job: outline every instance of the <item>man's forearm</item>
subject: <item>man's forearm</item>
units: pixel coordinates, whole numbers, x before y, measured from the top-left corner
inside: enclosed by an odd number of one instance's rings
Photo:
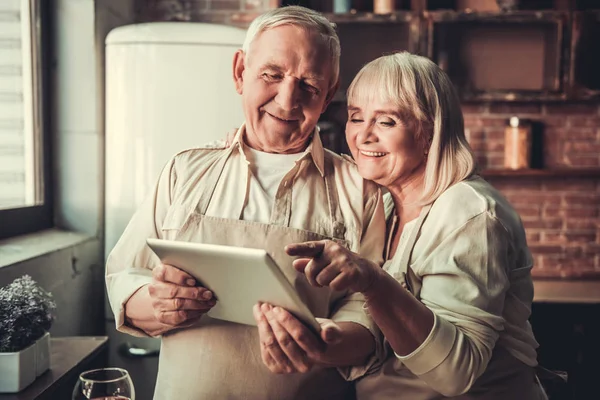
[[[148,285],[144,285],[131,296],[125,305],[125,323],[133,327],[141,330],[151,336],[158,336],[169,330],[167,325],[161,323],[156,320],[152,306],[151,298],[148,289]]]
[[[375,340],[372,333],[366,328],[358,323],[350,322],[336,322],[340,328],[342,333],[342,338],[340,342],[334,345],[330,345],[322,357],[318,360],[318,364],[330,367],[336,367],[360,365],[364,364],[369,356],[375,351]]]

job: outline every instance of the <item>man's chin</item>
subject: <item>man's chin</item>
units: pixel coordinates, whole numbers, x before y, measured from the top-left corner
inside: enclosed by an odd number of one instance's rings
[[[277,134],[274,132],[270,132],[270,138],[276,138],[276,140],[270,141],[263,141],[265,149],[264,151],[272,153],[298,153],[303,151],[307,146],[309,142],[308,138],[302,139],[296,135],[289,135]]]

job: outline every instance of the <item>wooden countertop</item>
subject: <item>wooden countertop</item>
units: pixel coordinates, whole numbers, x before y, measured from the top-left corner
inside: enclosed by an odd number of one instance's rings
[[[0,394],[0,400],[31,400],[35,399],[42,400],[66,400],[71,398],[71,393],[80,373],[89,369],[102,367],[108,352],[108,337],[61,337],[59,338],[51,338],[50,351],[50,369],[40,376],[29,386],[19,393],[11,394]]]
[[[570,303],[593,304],[600,304],[600,280],[552,280],[534,279],[534,303]]]

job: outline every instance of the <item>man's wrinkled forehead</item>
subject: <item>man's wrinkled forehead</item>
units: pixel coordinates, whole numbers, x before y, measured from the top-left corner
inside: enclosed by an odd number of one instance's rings
[[[276,27],[266,29],[258,34],[252,42],[246,55],[247,62],[256,53],[266,54],[267,58],[271,59],[267,62],[278,63],[275,59],[276,54],[282,54],[289,50],[295,49],[303,43],[307,44],[313,53],[317,53],[315,58],[319,61],[316,63],[320,66],[324,64],[331,64],[332,60],[332,55],[329,41],[325,36],[317,32],[311,32],[302,27],[293,25],[283,25]],[[277,28],[292,27],[304,33],[293,42],[283,41],[277,33]],[[297,42],[302,40],[302,43]]]

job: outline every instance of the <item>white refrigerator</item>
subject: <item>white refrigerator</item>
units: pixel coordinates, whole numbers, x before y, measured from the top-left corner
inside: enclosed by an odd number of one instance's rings
[[[239,126],[243,120],[241,98],[235,91],[232,76],[233,55],[242,45],[246,30],[227,26],[199,23],[159,22],[120,27],[112,31],[106,38],[106,65],[105,144],[106,148],[105,225],[105,259],[118,240],[135,210],[152,188],[163,166],[169,158],[181,150],[224,138],[226,133]],[[109,338],[109,365],[125,368],[131,373],[138,399],[151,399],[155,383],[160,339],[131,337],[117,332],[114,326],[114,317],[106,300],[106,331]]]

